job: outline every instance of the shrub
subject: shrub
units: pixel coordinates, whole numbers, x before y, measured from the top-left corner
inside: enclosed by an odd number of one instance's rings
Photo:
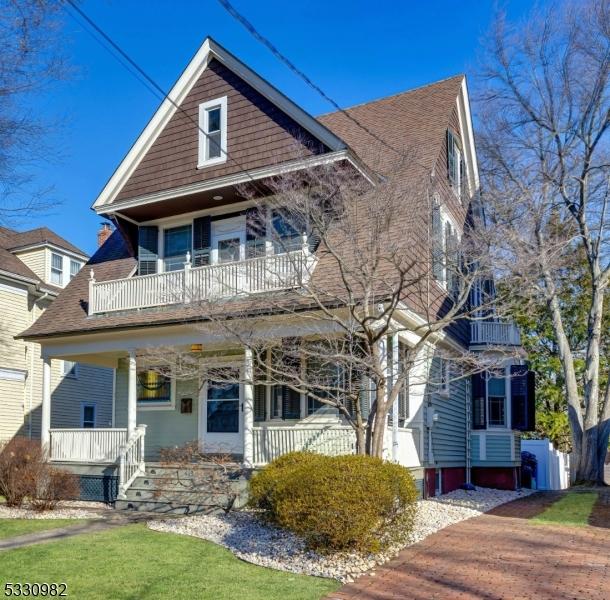
[[[0,495],[4,496],[7,506],[17,507],[21,505],[26,497],[34,495],[36,481],[40,466],[44,461],[44,454],[39,442],[20,437],[16,437],[0,446]]]
[[[80,487],[78,477],[71,472],[53,467],[47,464],[42,464],[37,479],[36,491],[30,500],[31,507],[36,511],[40,512],[55,509],[60,501],[65,500],[72,500],[78,498],[80,493]]]
[[[253,476],[250,483],[250,505],[263,510],[268,520],[303,537],[310,548],[322,551],[354,550],[363,551],[379,551],[407,533],[412,529],[416,505],[417,493],[414,481],[408,470],[401,466],[368,456],[352,455],[334,457],[302,452],[284,455]]]

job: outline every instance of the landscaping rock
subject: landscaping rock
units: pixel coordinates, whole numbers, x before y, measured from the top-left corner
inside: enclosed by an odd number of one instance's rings
[[[23,507],[15,508],[0,504],[0,519],[89,519],[100,518],[107,512],[112,510],[109,506],[102,503],[87,502],[79,501],[62,501],[56,509],[43,512],[36,512],[24,505]]]
[[[532,493],[528,490],[516,492],[479,488],[475,491],[458,490],[434,499],[419,501],[414,530],[409,534],[405,533],[401,542],[382,553],[376,554],[341,553],[323,555],[306,549],[303,541],[291,533],[269,525],[262,521],[256,512],[247,511],[150,521],[147,526],[153,530],[193,536],[205,539],[228,548],[239,558],[258,565],[285,571],[332,578],[347,583],[388,560],[404,547],[420,541],[442,528],[486,512],[499,505]]]

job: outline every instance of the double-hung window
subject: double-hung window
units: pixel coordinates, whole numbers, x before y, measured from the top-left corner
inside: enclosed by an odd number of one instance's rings
[[[199,109],[199,149],[198,166],[203,167],[227,161],[227,96],[200,104]]]
[[[183,269],[186,261],[186,254],[192,252],[192,228],[190,224],[178,227],[170,228],[164,230],[164,268],[165,272]]]
[[[459,141],[455,134],[451,130],[447,130],[447,159],[448,177],[453,190],[460,199],[462,194],[463,173],[464,169],[461,149]]]
[[[79,271],[81,267],[80,263],[74,260],[70,260],[70,279],[72,279],[76,276]]]
[[[63,257],[60,255],[55,253],[51,253],[51,283],[59,286],[63,285]]]
[[[490,377],[487,382],[488,404],[488,427],[507,427],[506,414],[506,378]]]
[[[96,422],[96,404],[84,403],[81,409],[81,426],[84,428],[95,428]]]

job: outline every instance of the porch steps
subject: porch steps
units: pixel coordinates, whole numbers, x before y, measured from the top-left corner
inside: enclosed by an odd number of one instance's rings
[[[192,468],[174,467],[164,465],[148,464],[144,475],[137,478],[126,492],[126,498],[117,500],[114,507],[120,510],[141,511],[169,514],[185,514],[208,513],[222,510],[229,506],[236,508],[243,506],[247,499],[247,481],[249,474],[238,465],[230,465],[226,470],[217,465],[211,464],[197,465]]]

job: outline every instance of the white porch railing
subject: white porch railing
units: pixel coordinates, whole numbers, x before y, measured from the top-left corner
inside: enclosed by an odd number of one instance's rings
[[[82,429],[50,429],[49,459],[52,461],[95,463],[114,463],[118,460],[120,449],[127,441],[127,429],[121,428],[104,428]]]
[[[306,279],[313,266],[313,257],[304,244],[302,249],[281,254],[258,257],[236,262],[191,268],[188,255],[184,270],[98,282],[92,277],[90,281],[89,300],[89,313],[94,314],[176,304],[227,298],[242,294],[276,291],[297,287]]]
[[[254,465],[260,465],[267,464],[276,458],[289,452],[306,450],[330,455],[355,454],[356,444],[355,431],[349,426],[304,426],[292,427],[270,426],[255,426],[253,430],[253,443]]]
[[[511,322],[483,321],[476,321],[471,323],[471,344],[479,344],[502,345],[517,346],[521,345],[519,330],[515,324]]]
[[[146,425],[139,425],[132,435],[120,450],[119,461],[119,498],[125,498],[125,493],[138,475],[144,474],[145,470],[145,464],[144,460],[145,452],[145,441]]]

